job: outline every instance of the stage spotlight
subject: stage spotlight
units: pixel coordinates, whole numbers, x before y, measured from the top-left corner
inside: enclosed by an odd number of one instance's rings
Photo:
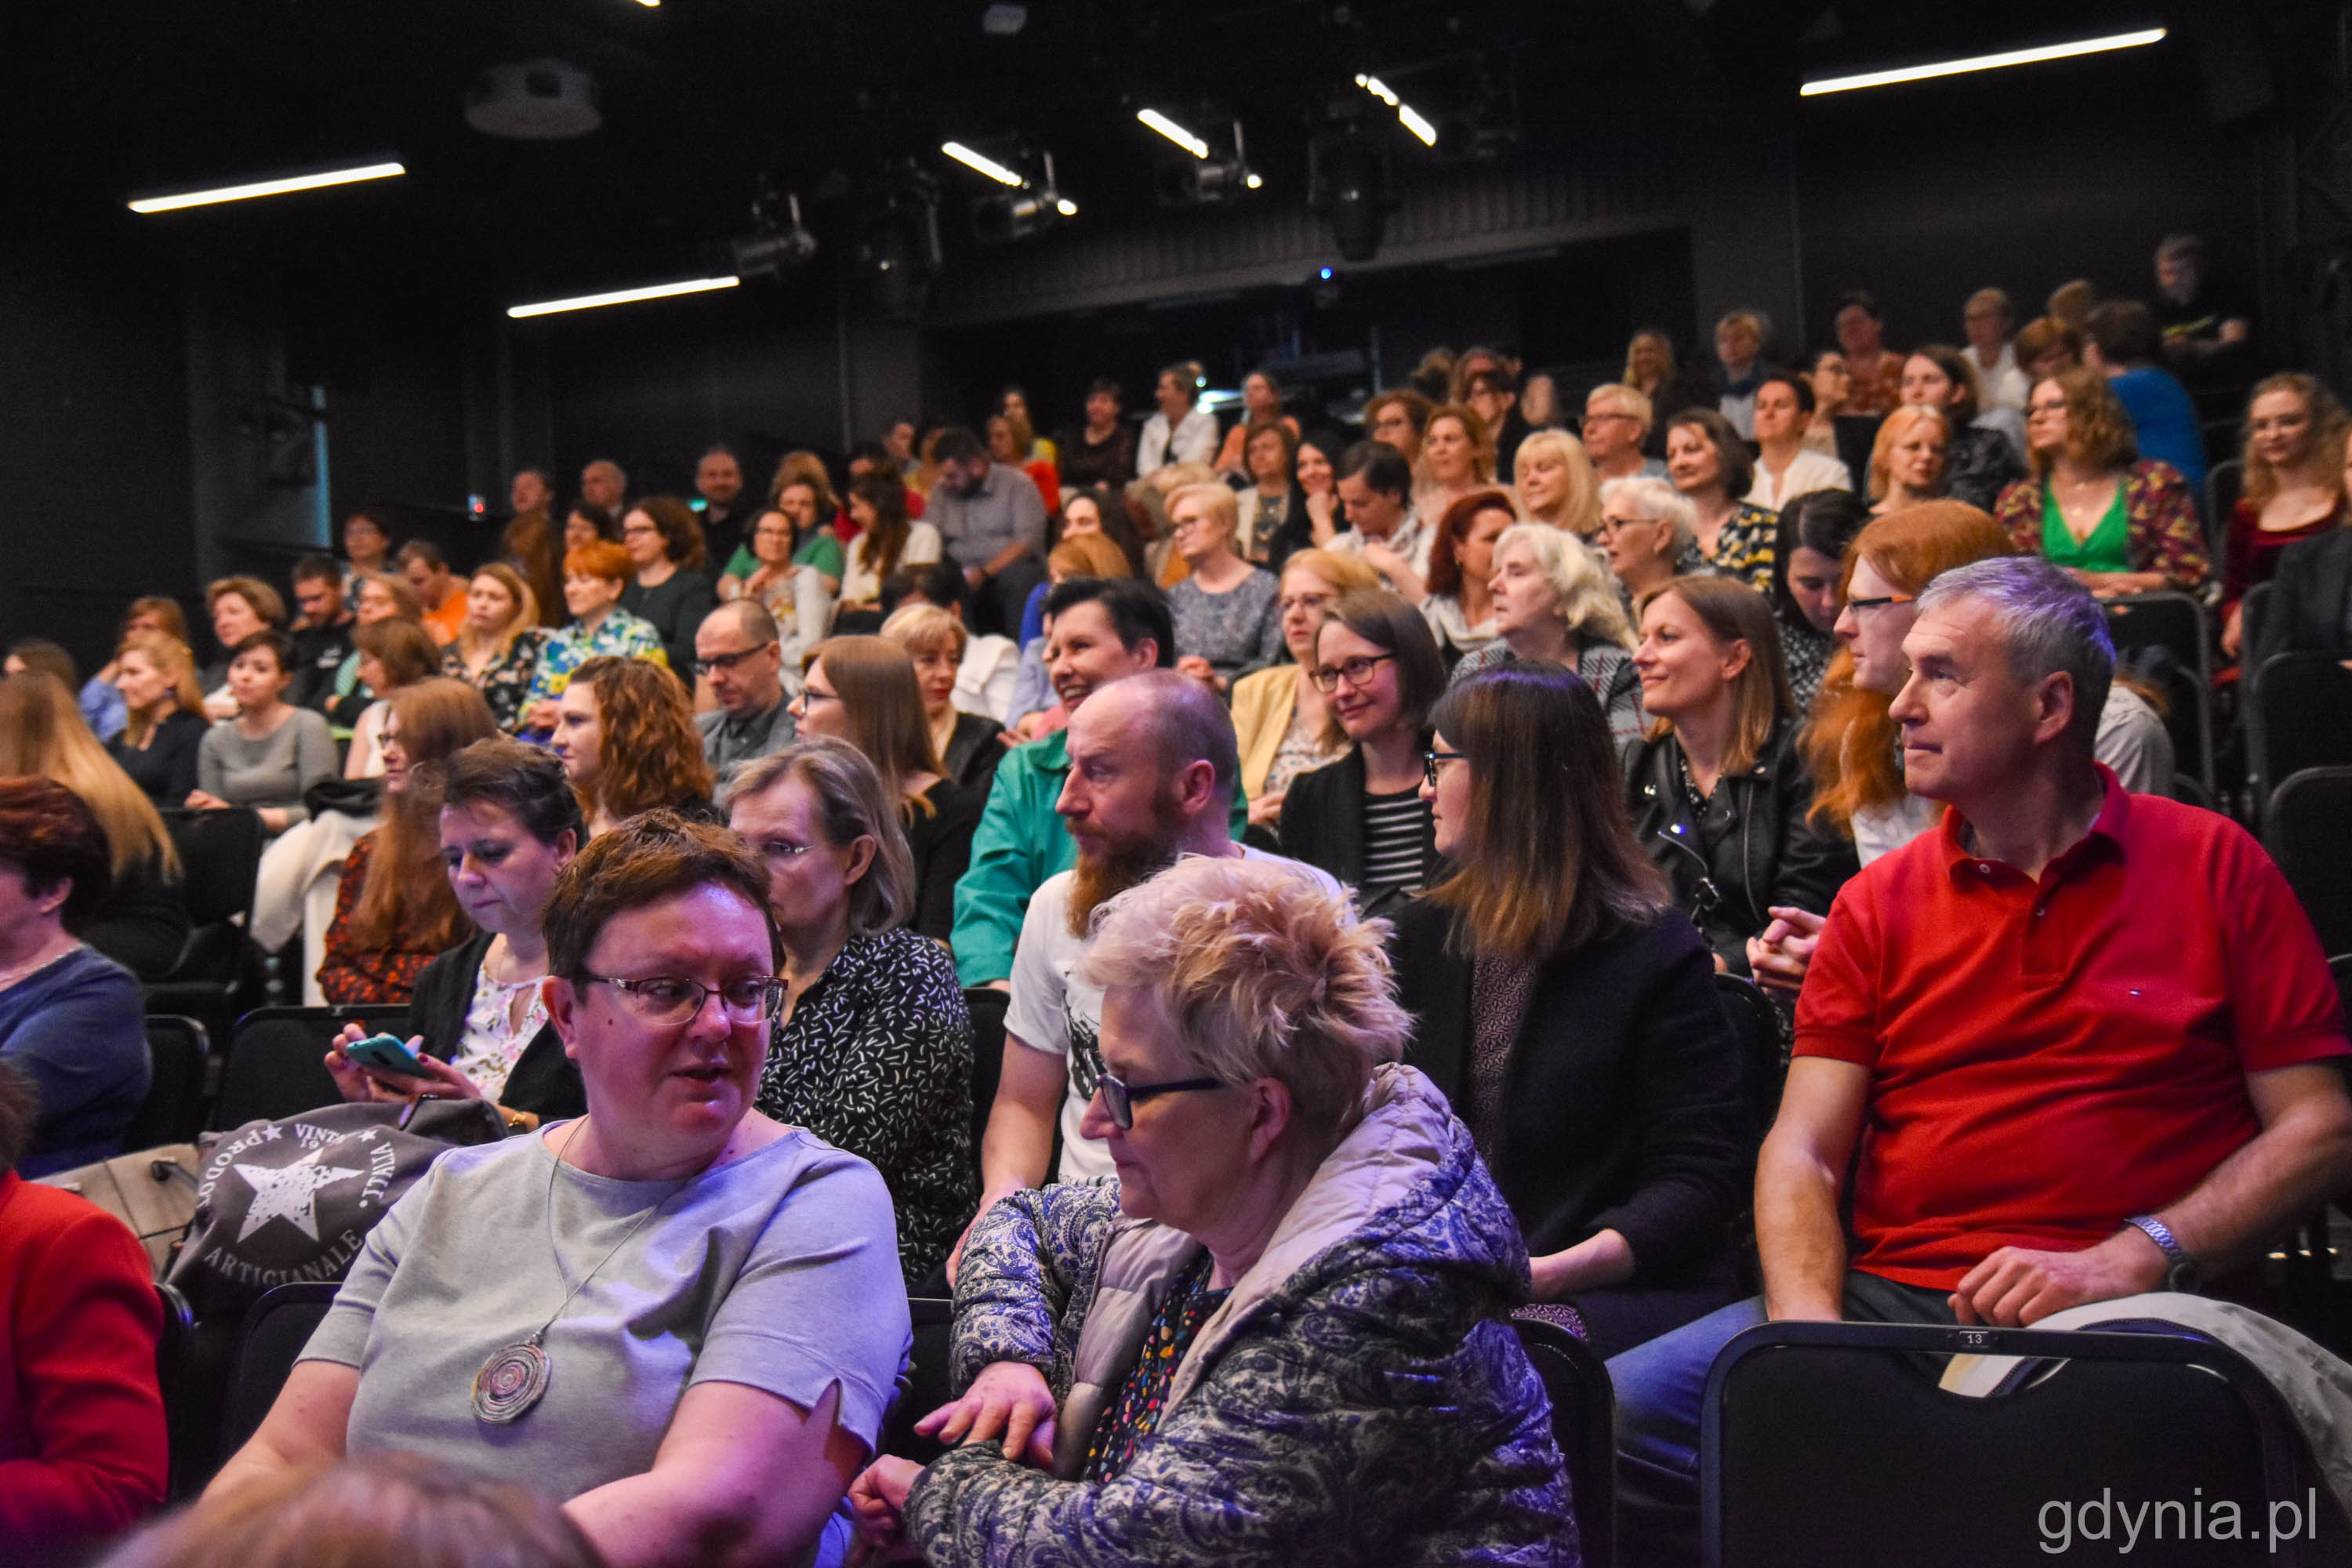
[[[728,242],[732,272],[745,279],[777,278],[813,258],[819,246],[803,224],[796,193],[785,196],[788,222],[780,222],[776,213],[776,199],[772,187],[763,180],[751,206],[755,233]]]
[[[1051,152],[1039,153],[1034,175],[953,142],[943,144],[942,152],[977,172],[1013,189],[975,199],[970,206],[973,235],[982,243],[999,244],[1024,238],[1046,230],[1077,213],[1077,205],[1060,192]],[[1015,153],[1014,163],[1026,164],[1026,153]]]
[[[1263,187],[1263,178],[1248,166],[1243,124],[1237,120],[1233,122],[1232,151],[1229,156],[1217,156],[1206,142],[1192,139],[1199,149],[1192,163],[1163,163],[1154,174],[1154,193],[1161,205],[1175,206],[1220,204]],[[1193,146],[1179,141],[1192,152]]]

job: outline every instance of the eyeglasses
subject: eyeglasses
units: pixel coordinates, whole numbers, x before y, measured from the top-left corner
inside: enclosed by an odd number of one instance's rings
[[[773,639],[761,643],[752,648],[697,659],[695,667],[698,673],[707,675],[722,672],[732,673],[743,660],[754,657],[777,644]]]
[[[1397,658],[1392,653],[1374,656],[1351,658],[1336,666],[1321,666],[1313,670],[1311,678],[1318,689],[1327,693],[1335,690],[1343,679],[1349,687],[1360,689],[1365,685],[1378,664]]]
[[[1286,615],[1294,610],[1320,610],[1336,601],[1336,595],[1325,594],[1309,595],[1279,598],[1276,602],[1277,610]]]
[[[1097,1077],[1096,1085],[1115,1126],[1124,1131],[1133,1129],[1134,1105],[1159,1096],[1180,1093],[1203,1092],[1230,1087],[1222,1080],[1212,1078],[1200,1078],[1132,1087],[1117,1076],[1105,1070]]]
[[[811,685],[803,685],[800,694],[802,709],[803,712],[819,701],[838,701],[843,700],[837,692],[819,689]]]
[[[712,988],[685,978],[664,976],[630,979],[582,973],[575,977],[583,982],[608,984],[621,992],[630,1011],[646,1024],[672,1026],[687,1024],[699,1015],[706,1001],[714,994],[719,998],[723,1016],[732,1024],[752,1024],[772,1019],[781,1008],[786,988],[783,982],[772,976],[746,976]]]
[[[1658,524],[1663,520],[1647,517],[1638,517],[1616,519],[1604,516],[1600,521],[1595,530],[1596,533],[1613,531],[1627,526]]]
[[[1457,760],[1467,760],[1466,754],[1458,752],[1430,750],[1423,753],[1424,777],[1428,786],[1433,790],[1438,786],[1439,763]]]
[[[1581,424],[1588,426],[1612,419],[1639,423],[1638,417],[1623,412],[1622,411],[1588,412],[1581,416]]]
[[[1892,595],[1883,596],[1849,598],[1846,602],[1847,607],[1858,616],[1864,612],[1894,605],[1916,603],[1916,595]]]

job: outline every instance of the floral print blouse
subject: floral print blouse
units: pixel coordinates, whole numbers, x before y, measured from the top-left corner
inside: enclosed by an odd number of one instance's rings
[[[467,682],[480,690],[499,727],[509,731],[517,728],[550,633],[541,628],[532,627],[521,629],[503,653],[478,674],[468,674],[460,644],[452,643],[444,653],[443,674]]]
[[[1704,570],[1711,574],[1736,578],[1760,591],[1769,591],[1776,550],[1777,513],[1743,500],[1736,503],[1732,513],[1725,521],[1712,554],[1704,556]]]
[[[2141,460],[2125,470],[2123,493],[2127,531],[2127,552],[2131,571],[2162,573],[2170,587],[2194,592],[2209,575],[2210,564],[2197,502],[2183,475],[2168,462]],[[2046,481],[2028,479],[2011,485],[2000,494],[1995,514],[2021,552],[2042,553]]]
[[[525,710],[541,700],[560,697],[569,683],[572,674],[591,658],[606,656],[644,658],[667,667],[667,655],[658,629],[642,617],[614,606],[592,631],[583,629],[576,622],[551,633],[542,648],[521,706]]]

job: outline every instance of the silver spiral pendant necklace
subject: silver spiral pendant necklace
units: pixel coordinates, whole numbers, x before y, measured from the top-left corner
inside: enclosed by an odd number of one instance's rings
[[[544,1336],[581,1291],[663,1205],[656,1204],[648,1208],[577,1285],[573,1286],[547,1321],[525,1340],[499,1348],[485,1361],[472,1382],[471,1406],[478,1420],[503,1426],[519,1420],[541,1400],[551,1381],[551,1360],[543,1345]],[[551,1173],[548,1205],[551,1247],[561,1277],[563,1272],[561,1248],[554,1236],[552,1208],[556,1176],[564,1164],[563,1155],[578,1126],[556,1152]]]

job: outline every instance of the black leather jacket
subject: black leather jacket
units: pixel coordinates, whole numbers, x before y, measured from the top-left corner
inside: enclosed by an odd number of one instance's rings
[[[1675,898],[1732,974],[1749,974],[1744,942],[1769,925],[1773,904],[1827,913],[1837,891],[1860,868],[1851,840],[1816,830],[1805,821],[1812,785],[1795,744],[1795,725],[1784,720],[1775,730],[1753,769],[1719,779],[1703,811],[1693,808],[1683,784],[1680,742],[1673,736],[1628,743],[1621,757],[1628,809],[1636,836],[1670,883]]]

